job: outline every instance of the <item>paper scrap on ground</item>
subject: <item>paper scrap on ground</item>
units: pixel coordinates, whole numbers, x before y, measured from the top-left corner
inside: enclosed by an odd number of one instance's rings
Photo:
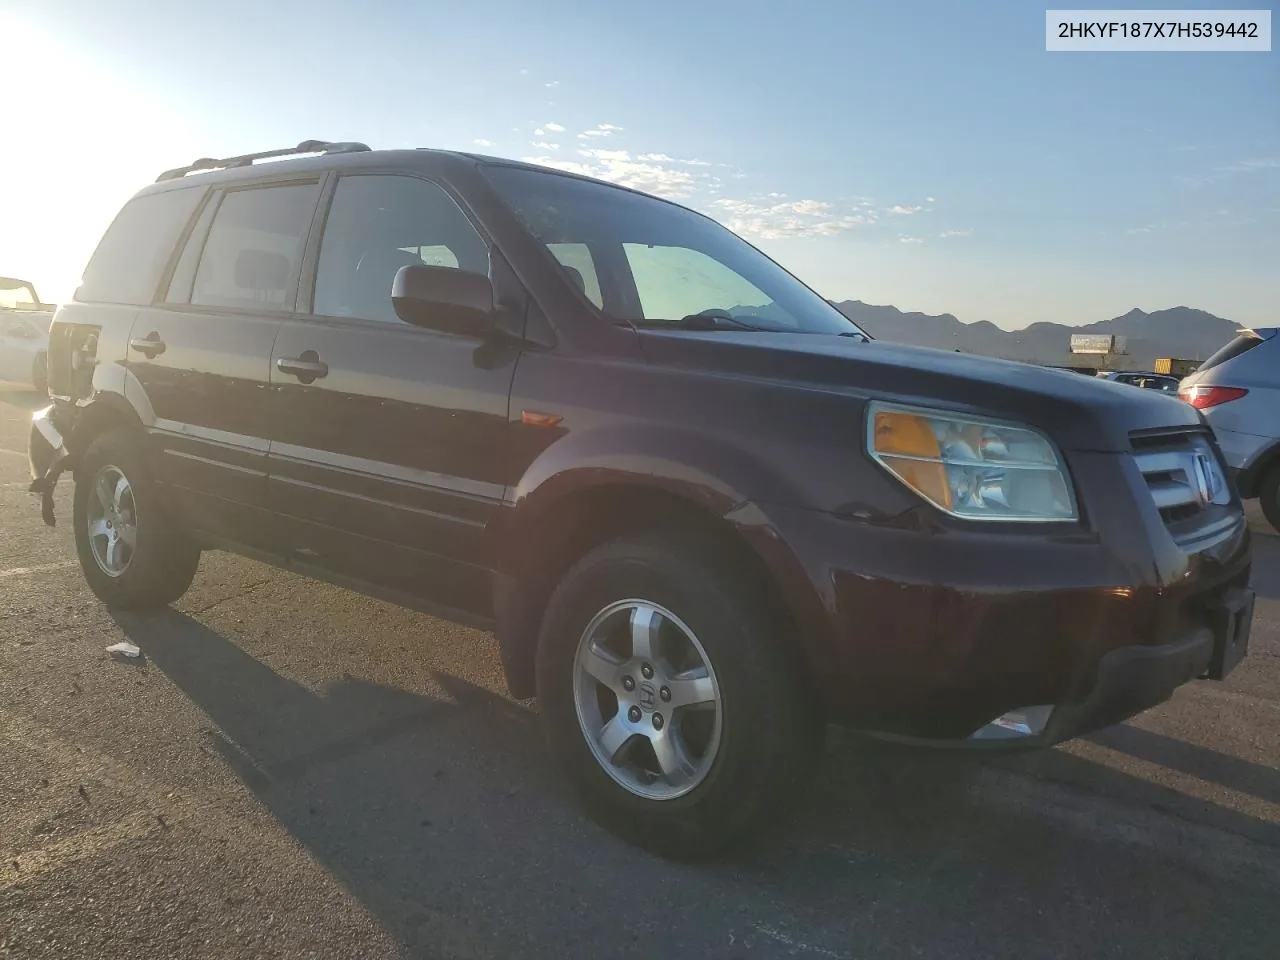
[[[139,647],[132,643],[126,641],[122,641],[106,648],[109,653],[122,655],[129,658],[136,658],[141,655],[141,651]]]

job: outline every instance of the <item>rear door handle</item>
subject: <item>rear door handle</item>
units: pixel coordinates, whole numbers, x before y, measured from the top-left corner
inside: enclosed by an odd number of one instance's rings
[[[153,331],[145,337],[134,338],[130,340],[129,345],[131,349],[142,353],[149,359],[164,353],[166,348],[165,344],[160,338],[158,332]]]
[[[277,358],[276,367],[280,372],[295,376],[304,383],[309,383],[326,376],[328,372],[328,365],[319,359],[318,355],[315,351],[308,350],[296,358]]]

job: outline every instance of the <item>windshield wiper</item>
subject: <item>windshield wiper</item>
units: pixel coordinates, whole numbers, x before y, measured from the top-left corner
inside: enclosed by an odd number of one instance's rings
[[[742,321],[735,318],[692,314],[678,319],[642,318],[623,322],[629,323],[637,327],[674,329],[696,331],[765,331],[769,329]]]

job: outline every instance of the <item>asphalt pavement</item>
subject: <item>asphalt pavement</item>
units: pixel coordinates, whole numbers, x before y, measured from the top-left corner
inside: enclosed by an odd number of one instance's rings
[[[722,860],[698,866],[671,865],[625,845],[584,819],[561,789],[541,742],[535,705],[507,697],[493,638],[226,554],[206,554],[193,589],[171,611],[145,616],[112,615],[90,595],[74,560],[68,482],[58,490],[59,526],[47,529],[26,486],[25,442],[33,394],[0,385],[0,957],[117,958],[697,958],[1275,958],[1280,956],[1280,541],[1255,510],[1257,609],[1250,656],[1225,683],[1195,682],[1140,718],[1046,752],[979,761],[833,738],[823,769],[793,824]],[[144,652],[135,662],[105,651],[125,639]]]

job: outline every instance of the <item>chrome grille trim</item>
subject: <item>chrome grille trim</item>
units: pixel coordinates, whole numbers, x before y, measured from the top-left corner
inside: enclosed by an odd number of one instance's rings
[[[1153,502],[1166,525],[1190,533],[1186,528],[1197,524],[1210,509],[1230,502],[1230,494],[1222,464],[1208,439],[1201,430],[1133,437],[1133,459],[1146,483]]]

